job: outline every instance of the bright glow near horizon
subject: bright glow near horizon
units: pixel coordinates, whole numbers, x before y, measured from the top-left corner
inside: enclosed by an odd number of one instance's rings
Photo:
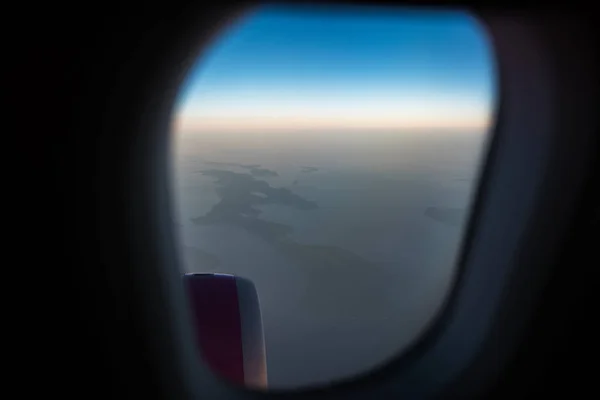
[[[485,133],[491,121],[494,96],[492,55],[483,30],[476,20],[462,12],[422,12],[393,9],[377,9],[349,8],[343,12],[332,12],[326,8],[279,7],[269,6],[254,10],[224,32],[203,55],[188,77],[177,104],[174,128],[177,133],[193,133],[236,132],[341,129],[474,129]]]

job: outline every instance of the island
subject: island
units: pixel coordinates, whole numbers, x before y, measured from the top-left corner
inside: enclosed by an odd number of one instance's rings
[[[251,173],[241,173],[219,169],[209,169],[200,172],[214,179],[215,189],[220,199],[205,215],[192,219],[193,223],[200,225],[225,225],[237,227],[259,237],[287,259],[290,264],[281,268],[298,268],[308,275],[309,286],[303,300],[306,306],[318,314],[329,315],[333,313],[357,313],[384,308],[388,300],[386,288],[389,276],[386,271],[351,251],[335,246],[299,243],[289,235],[294,231],[292,226],[261,219],[261,211],[257,206],[273,204],[282,205],[306,212],[318,209],[318,203],[306,199],[285,188],[277,188],[262,180],[256,179]],[[326,300],[331,296],[335,297],[335,301]]]
[[[223,162],[205,161],[204,164],[209,166],[220,167],[234,167],[248,170],[251,175],[258,177],[276,177],[280,175],[277,172],[269,169],[264,168],[259,164],[245,164],[229,162]],[[201,170],[197,172],[202,172]]]
[[[221,265],[221,263],[217,256],[210,253],[204,251],[196,247],[192,246],[183,246],[183,254],[185,258],[185,265],[189,272],[192,272],[200,270],[206,272],[217,272]]]
[[[465,217],[465,209],[453,208],[429,207],[425,210],[424,214],[429,217],[437,221],[447,225],[455,227],[459,226],[464,221]]]
[[[319,169],[315,167],[306,166],[302,166],[304,167],[301,167],[301,172],[306,173],[308,173],[317,172]]]

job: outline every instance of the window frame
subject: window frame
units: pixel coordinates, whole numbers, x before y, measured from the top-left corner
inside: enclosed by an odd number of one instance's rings
[[[482,11],[475,13],[491,35],[498,62],[499,94],[496,124],[461,252],[458,279],[447,304],[429,330],[416,344],[385,366],[327,389],[312,388],[285,395],[327,399],[341,395],[356,399],[403,395],[422,397],[437,394],[450,386],[463,395],[477,393],[492,382],[509,360],[546,282],[550,264],[557,257],[568,219],[573,213],[594,148],[592,98],[595,94],[584,79],[593,75],[592,63],[568,56],[585,47],[582,29],[567,17],[499,15]],[[173,209],[169,191],[169,123],[176,93],[187,70],[198,54],[197,43],[206,44],[217,21],[227,19],[241,8],[222,8],[210,18],[197,19],[189,17],[179,26],[168,26],[173,48],[149,67],[158,74],[147,88],[133,87],[145,95],[136,106],[126,110],[137,116],[128,128],[133,131],[135,139],[124,144],[132,163],[123,183],[130,184],[128,203],[133,211],[128,216],[128,234],[134,237],[131,274],[139,278],[133,298],[148,336],[148,347],[154,360],[170,367],[163,379],[166,386],[186,397],[237,398],[280,397],[279,392],[259,393],[229,386],[217,379],[195,355],[187,310],[179,281],[175,231],[170,222]],[[566,41],[555,41],[556,23],[561,27],[561,34],[572,38],[582,48],[570,49]],[[108,110],[109,115],[119,115],[115,107],[123,103],[117,100]],[[553,220],[553,229],[548,229],[547,219]],[[465,339],[465,332],[474,337]],[[133,76],[132,70],[123,76]],[[565,135],[573,127],[578,128]]]

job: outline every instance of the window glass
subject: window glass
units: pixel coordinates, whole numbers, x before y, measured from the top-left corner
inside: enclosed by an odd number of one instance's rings
[[[264,6],[251,11],[226,29],[201,55],[181,89],[173,120],[173,191],[176,207],[175,218],[184,272],[223,272],[252,279],[258,292],[264,328],[269,387],[279,389],[322,384],[356,375],[385,362],[415,341],[440,310],[453,284],[458,256],[491,125],[495,98],[493,54],[481,24],[467,12],[431,9],[283,6]]]

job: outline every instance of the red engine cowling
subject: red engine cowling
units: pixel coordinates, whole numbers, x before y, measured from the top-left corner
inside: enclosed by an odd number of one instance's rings
[[[184,286],[190,302],[196,340],[203,359],[216,374],[233,383],[262,390],[267,387],[266,357],[262,321],[258,296],[254,284],[247,279],[228,274],[192,273],[183,275]]]

